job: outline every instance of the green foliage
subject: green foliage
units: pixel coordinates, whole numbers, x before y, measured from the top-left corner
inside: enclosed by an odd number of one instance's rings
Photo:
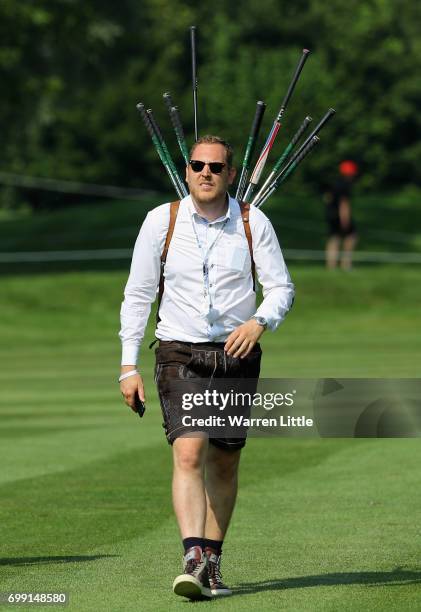
[[[139,187],[168,187],[158,158],[134,107],[139,100],[152,107],[174,154],[182,164],[161,96],[168,89],[180,109],[188,140],[191,145],[193,119],[190,84],[189,24],[198,25],[199,105],[200,132],[219,132],[233,141],[240,164],[257,98],[268,102],[261,140],[271,126],[303,46],[312,51],[287,112],[274,154],[280,152],[306,114],[311,114],[316,122],[331,105],[338,113],[322,135],[322,143],[300,171],[301,182],[317,187],[331,178],[341,157],[354,157],[362,166],[361,186],[368,190],[420,183],[421,171],[419,167],[421,119],[418,112],[421,90],[413,68],[421,61],[421,44],[418,29],[421,17],[421,5],[410,0],[393,3],[383,0],[340,2],[306,1],[244,0],[228,5],[219,0],[210,5],[174,0],[120,0],[118,5],[108,0],[31,0],[24,3],[5,0],[0,4],[0,75],[3,83],[0,118],[3,140],[3,171],[84,181],[114,183]]]

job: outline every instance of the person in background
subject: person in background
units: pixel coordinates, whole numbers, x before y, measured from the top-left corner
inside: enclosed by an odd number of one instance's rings
[[[339,177],[330,189],[325,193],[326,209],[326,218],[328,226],[328,237],[326,245],[326,267],[330,269],[336,268],[339,264],[342,269],[346,270],[350,270],[352,266],[352,256],[357,240],[356,226],[352,218],[351,203],[351,196],[352,186],[358,174],[358,166],[353,160],[344,160],[339,165]]]

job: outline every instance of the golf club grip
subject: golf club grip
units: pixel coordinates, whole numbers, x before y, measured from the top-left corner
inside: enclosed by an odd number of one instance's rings
[[[306,146],[302,148],[292,160],[288,164],[283,171],[278,176],[274,181],[272,185],[276,188],[282,183],[310,152],[314,147],[320,140],[318,136],[313,136]]]
[[[177,194],[180,199],[183,197],[183,193],[172,172],[164,151],[162,147],[161,142],[154,128],[158,127],[152,123],[151,118],[151,113],[149,113],[145,110],[145,106],[141,103],[137,103],[136,107],[139,111],[146,127],[150,135],[155,146],[157,152],[167,172],[173,186]]]
[[[174,105],[171,95],[168,91],[163,94],[163,98],[169,112]]]
[[[258,136],[262,122],[263,116],[266,108],[266,104],[262,101],[258,101],[256,105],[256,109],[254,118],[249,137],[248,143],[245,154],[243,164],[244,167],[249,168],[250,163],[255,147],[257,143]]]
[[[285,149],[273,168],[273,174],[276,175],[279,171],[284,163],[290,156],[292,152],[294,147],[308,126],[312,119],[311,117],[307,116],[302,123],[290,142]],[[266,186],[267,188],[268,183],[264,183],[266,184],[262,187],[262,191]],[[273,177],[271,174],[270,181]]]
[[[258,101],[256,104],[256,110],[248,140],[242,164],[242,169],[236,193],[236,199],[240,201],[243,197],[251,161],[256,145],[264,113],[267,105],[262,101]]]
[[[166,160],[176,178],[178,178],[176,172],[172,159],[166,145],[161,131],[154,117],[152,109],[147,109],[146,113],[150,121],[155,134],[159,142],[163,152]]]
[[[196,26],[191,26],[190,29],[191,46],[192,66],[192,70],[193,86],[195,87],[197,86],[196,69]]]
[[[302,55],[300,59],[281,106],[270,133],[263,148],[255,167],[250,180],[254,185],[258,185],[259,181],[267,160],[269,154],[281,125],[281,119],[284,113],[305,62],[310,52],[308,49],[303,49]],[[246,194],[250,201],[250,195],[246,190]]]
[[[297,143],[305,131],[312,120],[311,116],[306,116],[301,125],[294,136],[293,137],[291,141],[291,147],[293,148]]]
[[[295,87],[304,65],[310,53],[309,49],[303,49],[302,54],[295,71],[281,106],[278,116],[277,121],[281,121],[280,120],[286,109]]]
[[[258,135],[261,125],[266,106],[265,102],[261,101],[257,101],[255,115],[253,121],[252,127],[250,133],[250,138],[257,139]]]
[[[266,201],[286,179],[296,168],[318,143],[321,140],[315,135],[305,148],[292,160],[289,163],[282,172],[269,186],[265,192],[261,195],[260,199],[254,201],[254,205],[259,209]]]
[[[181,121],[179,114],[178,107],[174,106],[172,106],[170,110],[170,116],[174,129],[176,132],[177,136],[183,140],[185,139],[183,127]]]
[[[311,133],[290,160],[288,164],[282,169],[280,173],[275,180],[281,177],[298,158],[304,150],[309,144],[312,140],[324,126],[330,118],[334,115],[336,111],[332,108],[330,108],[319,122]]]
[[[150,136],[153,137],[154,135],[154,130],[149,117],[145,109],[145,108],[144,104],[140,103],[136,104],[137,111],[138,109],[140,113],[143,121]]]
[[[187,191],[184,184],[181,179],[179,175],[176,167],[173,161],[170,153],[167,147],[160,129],[154,117],[152,109],[147,109],[147,113],[156,136],[157,137],[163,152],[164,156],[176,183],[177,183],[181,193],[183,194],[183,197],[187,195]]]
[[[196,142],[198,138],[198,123],[197,100],[197,88],[198,84],[197,79],[196,49],[196,26],[191,26],[190,29],[191,51],[192,77],[193,99],[194,124],[195,138]]]
[[[173,106],[170,110],[170,116],[181,152],[186,165],[188,164],[189,158],[189,152],[185,138],[183,127],[181,121],[177,107]]]
[[[310,142],[315,135],[317,135],[324,126],[333,116],[336,112],[334,108],[329,108],[325,115],[323,117],[311,133],[303,144],[298,153],[299,154],[304,147]]]
[[[303,160],[312,150],[320,141],[320,139],[318,136],[314,136],[308,144],[302,151],[291,165],[287,172],[285,173],[284,178],[290,174]]]
[[[184,132],[178,110],[178,107],[175,106],[170,93],[166,91],[163,95],[163,98],[168,110],[173,127],[175,132],[179,147],[186,165],[187,165],[188,161],[188,151],[187,146],[185,140]]]
[[[152,109],[147,109],[146,113],[149,118],[152,128],[159,141],[162,147],[163,141],[163,137],[160,129],[154,117]]]
[[[160,154],[162,161],[179,196],[183,193],[181,182],[180,178],[178,177],[176,169],[174,165],[164,142],[162,134],[151,109],[147,109],[146,113],[150,121],[151,125],[153,129],[154,135],[157,140],[159,147],[158,151]]]

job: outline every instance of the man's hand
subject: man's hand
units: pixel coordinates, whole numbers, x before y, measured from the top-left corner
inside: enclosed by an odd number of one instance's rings
[[[143,381],[141,375],[137,374],[138,375],[133,375],[121,381],[120,385],[120,389],[123,396],[126,404],[131,407],[134,412],[136,412],[135,403],[135,395],[137,392],[141,401],[145,403],[145,395]],[[135,369],[135,366],[122,366],[121,372],[122,374],[131,370]]]
[[[265,330],[265,327],[261,325],[254,319],[250,319],[250,320],[240,325],[231,333],[227,339],[224,349],[229,355],[242,358],[246,357],[251,351]]]

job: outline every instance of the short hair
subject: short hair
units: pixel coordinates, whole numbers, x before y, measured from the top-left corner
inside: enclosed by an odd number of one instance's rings
[[[228,168],[232,168],[233,158],[233,149],[229,142],[217,136],[211,135],[206,135],[201,137],[195,142],[191,148],[190,153],[190,159],[192,159],[194,151],[197,146],[201,144],[220,144],[225,148],[226,152],[226,157]]]

